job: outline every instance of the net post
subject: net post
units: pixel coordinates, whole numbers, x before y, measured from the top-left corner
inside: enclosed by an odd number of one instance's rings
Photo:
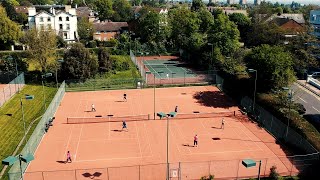
[[[148,120],[150,120],[150,114],[148,114]]]
[[[234,117],[236,115],[236,111],[234,111]]]

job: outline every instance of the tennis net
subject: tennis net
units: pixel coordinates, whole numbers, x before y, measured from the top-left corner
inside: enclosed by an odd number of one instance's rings
[[[174,117],[172,118],[177,119],[192,119],[203,118],[207,118],[224,117],[230,117],[235,115],[235,112],[233,111],[229,111],[225,112],[209,112],[203,113],[199,112],[189,113],[190,114],[186,113],[185,114],[183,113],[176,113],[178,114]]]
[[[113,122],[130,121],[139,121],[150,120],[150,115],[148,114],[146,115],[142,115],[126,116],[116,117],[112,115],[103,116],[99,117],[68,117],[67,120],[67,124],[75,124],[92,123],[96,123],[109,122]]]

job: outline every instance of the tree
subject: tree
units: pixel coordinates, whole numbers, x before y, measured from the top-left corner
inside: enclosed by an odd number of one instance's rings
[[[291,54],[284,49],[284,48],[279,46],[261,45],[261,46],[253,48],[252,52],[247,55],[245,59],[247,63],[248,68],[251,68],[257,70],[257,76],[258,74],[257,83],[258,89],[264,91],[268,91],[272,89],[281,89],[282,87],[286,87],[294,81],[295,77],[293,69],[293,60]]]
[[[169,12],[169,22],[171,29],[171,37],[175,45],[179,48],[187,48],[189,43],[189,42],[188,38],[194,33],[198,31],[200,26],[201,21],[198,17],[196,12],[193,12],[186,8],[177,8]]]
[[[61,68],[63,75],[65,79],[86,79],[94,76],[97,72],[98,68],[98,64],[97,60],[92,57],[91,56],[88,49],[85,48],[83,44],[79,43],[74,43],[76,44],[72,44],[71,48],[65,52],[64,57],[64,61]]]
[[[205,7],[204,2],[203,4],[202,0],[193,0],[192,2],[191,9],[192,11],[196,11],[200,10],[200,9]]]
[[[19,41],[18,40],[22,35],[22,33],[18,25],[19,24],[17,24],[9,19],[4,8],[1,5],[0,7],[0,32],[1,30],[0,37],[0,46],[9,45],[14,44],[15,41]]]
[[[113,9],[115,13],[113,15],[113,21],[118,22],[125,22],[129,21],[132,17],[133,13],[132,12],[132,8],[130,2],[126,0],[114,0],[113,3]]]
[[[132,2],[134,6],[140,6],[142,2],[142,0],[133,0]]]
[[[254,23],[252,26],[252,28],[247,34],[245,42],[246,46],[258,46],[262,44],[277,45],[282,44],[283,42],[283,32],[276,24],[272,23]]]
[[[98,16],[101,21],[106,20],[112,18],[112,17],[114,13],[113,8],[112,10],[113,2],[112,0],[96,0],[95,3],[96,8],[98,12]]]
[[[115,64],[113,63],[115,63],[113,59],[109,57],[111,56],[109,54],[107,48],[103,47],[101,48],[99,48],[98,53],[98,57],[99,69],[100,73],[103,72],[109,72],[113,69]]]
[[[227,15],[223,14],[219,14],[213,25],[209,31],[208,34],[208,42],[212,43],[213,45],[221,50],[222,55],[229,56],[240,46],[239,41],[240,34],[238,29],[234,22],[230,21]]]
[[[137,29],[138,33],[142,39],[142,40],[146,42],[150,41],[154,41],[157,39],[157,35],[158,35],[160,31],[160,27],[159,23],[160,21],[160,17],[159,13],[158,13],[153,10],[149,8],[143,8],[141,11],[141,15],[139,19],[138,20],[138,24]]]
[[[37,62],[40,66],[43,73],[47,72],[47,70],[50,64],[54,63],[55,59],[55,55],[56,51],[57,43],[56,35],[54,31],[50,29],[43,31],[45,30],[38,30],[34,28],[25,33],[24,40],[26,44],[27,44],[29,48],[28,51],[30,55],[31,58]]]
[[[240,31],[240,35],[242,39],[242,40],[246,39],[246,36],[251,26],[251,20],[245,15],[241,13],[234,13],[229,15],[229,19],[232,21],[238,26],[238,30]]]
[[[93,27],[93,23],[89,22],[88,18],[82,17],[78,20],[77,24],[78,30],[78,34],[80,38],[80,39],[88,41],[93,39],[94,28]]]
[[[209,30],[214,23],[214,20],[212,14],[205,8],[201,8],[198,12],[198,16],[201,22],[200,25],[200,32],[205,33]]]

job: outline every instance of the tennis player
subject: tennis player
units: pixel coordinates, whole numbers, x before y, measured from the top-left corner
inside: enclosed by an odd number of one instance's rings
[[[178,106],[175,106],[175,111],[177,114],[178,110]]]
[[[197,133],[194,137],[194,147],[198,147],[198,138]]]
[[[93,103],[91,106],[91,111],[94,112],[96,111],[95,106]]]
[[[127,132],[128,130],[127,125],[125,121],[123,121],[122,124],[122,132],[125,128]]]
[[[125,92],[123,95],[123,101],[125,101],[126,103],[127,99],[127,94]]]
[[[71,164],[72,161],[70,151],[67,151],[67,158],[66,163],[70,162]]]
[[[224,129],[224,122],[225,124],[224,118],[222,118],[221,125],[221,129]]]

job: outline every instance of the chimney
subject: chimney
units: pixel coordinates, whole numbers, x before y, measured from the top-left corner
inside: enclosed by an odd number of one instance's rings
[[[75,9],[77,9],[77,4],[75,4]]]
[[[36,8],[34,7],[28,7],[28,16],[35,16],[36,14]]]

